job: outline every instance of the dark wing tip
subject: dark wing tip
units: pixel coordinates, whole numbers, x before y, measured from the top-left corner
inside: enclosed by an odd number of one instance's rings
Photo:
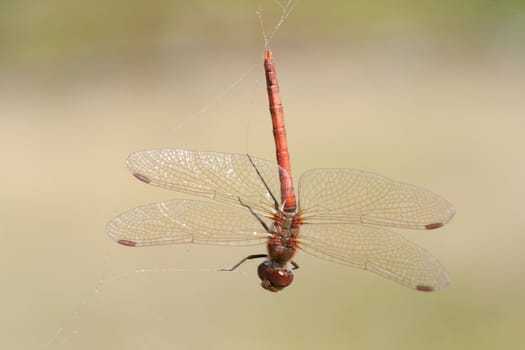
[[[430,292],[434,291],[434,287],[431,286],[420,285],[416,286],[416,288],[417,291]]]
[[[137,246],[137,243],[133,241],[128,240],[124,240],[120,239],[122,240],[117,240],[117,243],[127,246],[133,247]]]
[[[429,230],[434,229],[436,229],[441,227],[445,224],[441,223],[431,223],[433,224],[429,224],[425,225],[425,229]]]
[[[134,172],[133,175],[135,177],[139,180],[147,184],[151,183],[151,180],[147,177],[139,173]]]

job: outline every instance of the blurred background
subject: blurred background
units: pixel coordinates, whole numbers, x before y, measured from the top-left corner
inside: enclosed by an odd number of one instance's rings
[[[2,282],[0,305],[0,345],[7,349],[450,349],[519,348],[525,316],[524,246],[525,112],[525,2],[514,0],[486,1],[364,1],[358,0],[300,1],[271,41],[281,87],[295,180],[306,169],[317,167],[349,167],[371,171],[431,189],[456,205],[457,215],[449,225],[431,232],[400,232],[429,251],[446,266],[454,282],[438,293],[417,293],[375,275],[326,262],[299,252],[295,260],[301,265],[290,288],[276,295],[259,288],[255,262],[246,263],[235,273],[216,273],[217,268],[229,267],[248,254],[262,252],[264,247],[236,248],[201,246],[171,246],[133,249],[117,245],[105,235],[105,225],[114,215],[142,204],[186,196],[143,185],[130,176],[124,164],[127,154],[140,149],[165,147],[243,153],[274,160],[274,152],[262,64],[264,41],[257,10],[269,35],[283,13],[278,1],[134,1],[90,2],[70,0],[3,0],[0,4],[0,218]]]

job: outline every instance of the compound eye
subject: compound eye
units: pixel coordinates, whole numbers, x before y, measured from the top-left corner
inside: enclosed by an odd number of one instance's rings
[[[275,292],[279,291],[291,284],[293,280],[293,274],[291,270],[284,268],[280,267],[276,267],[269,261],[265,261],[259,265],[258,270],[258,275],[261,280],[261,284],[264,289]]]

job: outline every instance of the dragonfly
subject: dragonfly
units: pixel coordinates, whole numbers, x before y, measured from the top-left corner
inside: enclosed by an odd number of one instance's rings
[[[257,270],[263,288],[274,293],[290,285],[294,278],[293,270],[300,267],[293,259],[298,250],[329,261],[372,272],[412,289],[425,292],[440,290],[449,284],[450,278],[444,267],[427,251],[388,228],[431,230],[447,224],[454,217],[455,209],[448,201],[426,189],[389,179],[373,173],[351,169],[310,169],[300,176],[296,197],[291,170],[281,98],[272,52],[267,48],[264,60],[265,75],[276,150],[276,162],[242,154],[192,151],[183,149],[153,149],[135,152],[128,157],[126,164],[132,174],[143,183],[209,199],[205,201],[184,199],[159,202],[138,207],[118,215],[107,224],[108,236],[123,246],[135,247],[190,243],[232,246],[247,246],[266,245],[266,253],[249,255],[228,271],[234,270],[247,260],[265,258]]]

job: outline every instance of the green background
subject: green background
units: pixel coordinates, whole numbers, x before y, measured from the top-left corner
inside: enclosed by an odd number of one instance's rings
[[[117,245],[105,235],[105,223],[122,211],[146,203],[186,196],[142,185],[127,173],[123,160],[134,150],[163,147],[243,153],[273,160],[274,154],[262,66],[264,39],[255,11],[261,12],[266,32],[270,34],[282,11],[275,1],[101,1],[1,1],[0,6],[0,211],[2,286],[0,302],[0,345],[7,349],[474,349],[520,348],[525,314],[524,248],[525,146],[525,3],[518,1],[301,1],[271,40],[285,109],[292,166],[296,181],[304,170],[317,167],[349,167],[371,171],[431,189],[455,204],[458,213],[451,223],[437,231],[400,233],[430,251],[447,267],[454,282],[439,293],[418,293],[371,274],[326,262],[299,252],[295,260],[301,265],[291,288],[274,295],[259,288],[255,263],[246,263],[234,274],[214,272],[264,248],[239,248],[200,246],[173,246],[133,249]]]

